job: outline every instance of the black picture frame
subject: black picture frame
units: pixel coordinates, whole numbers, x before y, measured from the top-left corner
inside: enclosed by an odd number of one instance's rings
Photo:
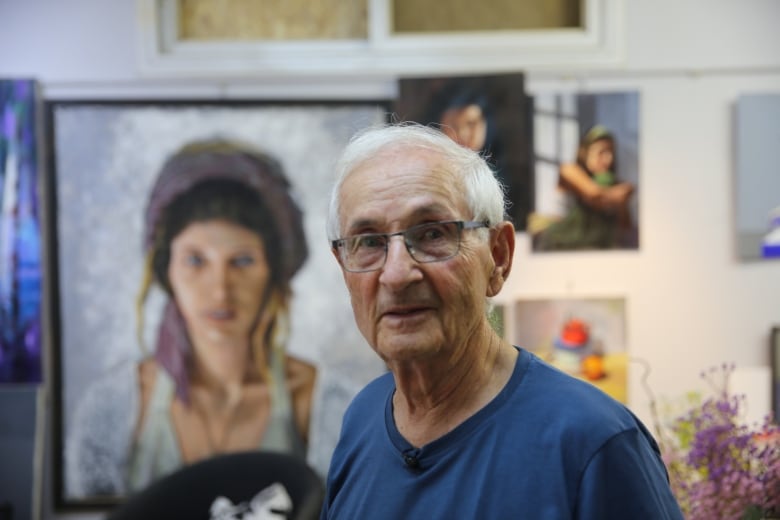
[[[770,332],[770,345],[771,381],[771,396],[773,420],[776,424],[780,424],[780,326],[774,326]]]
[[[47,254],[48,321],[50,325],[53,397],[53,496],[56,511],[107,510],[122,502],[125,494],[102,495],[73,493],[68,439],[75,408],[88,383],[133,352],[134,332],[131,338],[133,298],[142,256],[141,235],[143,206],[155,172],[167,156],[184,143],[201,138],[218,136],[237,139],[254,145],[279,159],[299,196],[304,212],[309,258],[294,280],[292,350],[340,380],[338,388],[320,387],[317,417],[312,417],[309,446],[317,445],[320,451],[308,458],[315,468],[322,470],[337,439],[340,415],[356,390],[384,369],[357,330],[339,269],[327,246],[324,227],[332,162],[351,136],[362,127],[389,121],[391,100],[324,101],[314,100],[79,100],[47,100],[44,105],[47,170],[43,185],[46,214],[45,239]]]

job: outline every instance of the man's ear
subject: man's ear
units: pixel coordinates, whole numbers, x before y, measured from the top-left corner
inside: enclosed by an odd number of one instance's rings
[[[341,263],[341,258],[337,248],[335,247],[331,247],[331,252],[338,263],[340,268],[341,266],[343,270],[343,267]]]
[[[487,296],[492,297],[499,293],[509,275],[512,267],[513,256],[515,247],[515,232],[514,227],[510,221],[504,221],[495,225],[491,230],[491,236],[490,241],[492,258],[494,263],[494,267],[489,280],[487,291]]]

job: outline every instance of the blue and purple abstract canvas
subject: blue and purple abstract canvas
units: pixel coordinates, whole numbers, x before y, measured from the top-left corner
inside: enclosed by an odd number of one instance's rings
[[[0,80],[0,214],[0,383],[41,383],[41,241],[37,183],[38,170],[36,124],[36,83],[31,80]]]

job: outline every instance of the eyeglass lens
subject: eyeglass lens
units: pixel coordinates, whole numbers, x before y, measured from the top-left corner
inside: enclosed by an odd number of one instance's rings
[[[410,255],[418,262],[425,263],[445,260],[457,254],[459,249],[463,222],[457,221],[429,223],[418,225],[401,232],[390,234],[365,234],[343,239],[341,251],[342,259],[348,270],[371,270],[380,268],[385,262],[390,237],[397,235],[402,235]]]

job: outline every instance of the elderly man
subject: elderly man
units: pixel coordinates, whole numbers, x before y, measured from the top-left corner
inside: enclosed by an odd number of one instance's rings
[[[434,129],[409,124],[370,129],[354,137],[337,166],[337,179],[332,196],[328,226],[333,252],[342,268],[359,330],[391,370],[362,389],[345,414],[341,435],[331,463],[322,518],[359,519],[503,519],[507,518],[650,519],[683,518],[672,494],[655,440],[631,412],[592,386],[559,372],[533,355],[504,341],[491,327],[486,314],[486,299],[499,293],[512,267],[515,230],[504,218],[505,202],[501,188],[484,159]]]

